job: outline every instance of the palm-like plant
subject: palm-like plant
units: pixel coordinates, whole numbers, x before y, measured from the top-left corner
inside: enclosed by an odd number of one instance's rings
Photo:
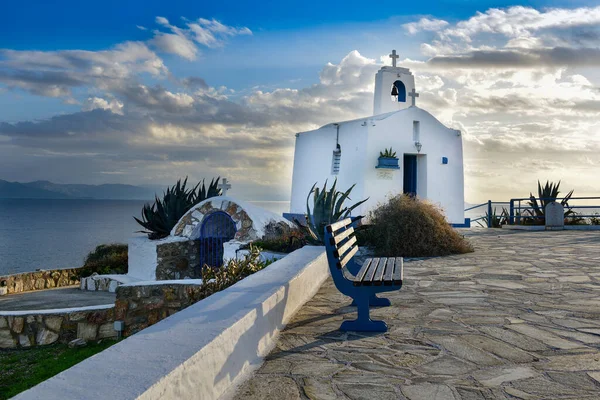
[[[312,187],[307,197],[307,214],[306,216],[308,233],[313,240],[322,243],[324,242],[324,227],[349,216],[352,210],[353,210],[368,200],[368,198],[356,203],[349,207],[343,207],[345,200],[350,200],[349,196],[355,185],[352,185],[347,191],[343,192],[336,190],[337,178],[329,191],[327,188],[327,180],[322,189],[317,188],[317,182]],[[309,204],[310,195],[313,195],[313,207],[311,212]]]
[[[504,225],[508,224],[509,218],[510,218],[509,213],[507,209],[503,207],[501,213],[497,214],[496,208],[494,208],[491,215],[486,211],[485,215],[483,219],[476,222],[482,227],[500,228]]]
[[[538,180],[538,191],[539,205],[538,200],[531,192],[530,195],[530,200],[528,203],[532,210],[526,210],[533,216],[537,217],[536,219],[542,223],[545,223],[545,209],[547,205],[557,200],[559,193],[560,181],[555,184],[549,181],[548,180],[543,187]],[[565,216],[574,214],[573,210],[569,208],[568,202],[575,190],[571,190],[560,202],[563,207],[569,210],[565,211]]]
[[[380,150],[380,157],[383,158],[396,158],[396,152],[394,151],[393,150],[391,146],[389,149],[385,148],[383,153]]]
[[[208,198],[221,195],[221,189],[218,188],[219,178],[212,179],[207,189],[205,185],[204,179],[191,189],[187,189],[187,176],[184,181],[178,180],[175,186],[168,187],[161,200],[156,195],[154,204],[144,204],[142,211],[142,220],[135,217],[134,218],[145,230],[139,232],[148,234],[148,237],[153,240],[163,238],[168,236],[175,225],[192,207]]]

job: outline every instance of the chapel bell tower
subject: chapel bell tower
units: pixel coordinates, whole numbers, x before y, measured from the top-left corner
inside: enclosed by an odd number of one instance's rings
[[[414,77],[409,69],[395,66],[399,57],[394,49],[389,56],[392,60],[392,66],[383,66],[377,73],[375,79],[374,106],[374,115],[397,111],[408,107],[415,104],[416,97],[419,96],[415,89],[415,84]]]

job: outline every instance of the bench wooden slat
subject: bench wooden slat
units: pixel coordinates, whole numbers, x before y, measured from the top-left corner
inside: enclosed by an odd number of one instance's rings
[[[394,285],[401,284],[403,280],[403,258],[401,257],[397,257],[396,260],[395,267],[392,279]]]
[[[338,258],[343,257],[343,256],[351,247],[355,245],[357,241],[355,236],[354,238],[354,236],[348,240],[341,246],[338,249],[334,251],[334,256]]]
[[[386,258],[379,258],[377,263],[372,263],[371,267],[367,273],[366,274],[362,281],[362,285],[366,286],[370,286],[373,284],[373,280],[376,272],[382,263],[385,264],[386,260]]]
[[[349,225],[351,225],[352,221],[352,219],[351,218],[348,218],[341,220],[332,224],[327,226],[327,230],[328,232],[333,233]]]
[[[378,259],[373,259],[369,258],[364,261],[362,266],[361,268],[355,277],[353,282],[354,286],[360,286],[362,280],[369,269],[373,261]]]
[[[352,258],[358,251],[358,246],[353,246],[343,257],[343,258],[338,261],[337,266],[339,268],[343,268]]]
[[[381,260],[386,260],[380,262],[376,271],[374,275],[373,282],[374,285],[379,286],[382,284],[384,275],[385,272],[391,259],[392,258],[385,258]]]
[[[392,279],[395,266],[395,258],[388,258],[388,261],[387,261],[385,273],[383,279],[383,284],[386,286],[391,286],[393,283]]]
[[[350,235],[354,233],[354,231],[353,227],[350,227],[343,231],[330,238],[330,244],[333,246],[337,245],[345,239]]]

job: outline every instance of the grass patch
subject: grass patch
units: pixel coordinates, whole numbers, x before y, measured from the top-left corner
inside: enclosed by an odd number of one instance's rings
[[[28,349],[12,350],[6,350],[0,351],[0,400],[8,399],[44,381],[89,357],[115,344],[118,341],[105,339],[99,343],[88,343],[85,347],[70,348],[65,344],[58,344]]]

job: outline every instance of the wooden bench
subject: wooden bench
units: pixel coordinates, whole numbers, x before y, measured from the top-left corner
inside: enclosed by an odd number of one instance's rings
[[[356,320],[343,322],[339,330],[344,331],[361,331],[384,332],[388,330],[385,321],[374,321],[369,318],[369,306],[388,306],[392,303],[386,298],[377,298],[376,293],[398,290],[402,287],[403,273],[403,259],[399,257],[367,258],[361,266],[354,262],[354,257],[359,250],[353,227],[353,219],[348,218],[325,227],[325,243],[329,266],[333,280],[338,290],[342,293],[353,298],[353,305],[357,306],[358,316]]]

